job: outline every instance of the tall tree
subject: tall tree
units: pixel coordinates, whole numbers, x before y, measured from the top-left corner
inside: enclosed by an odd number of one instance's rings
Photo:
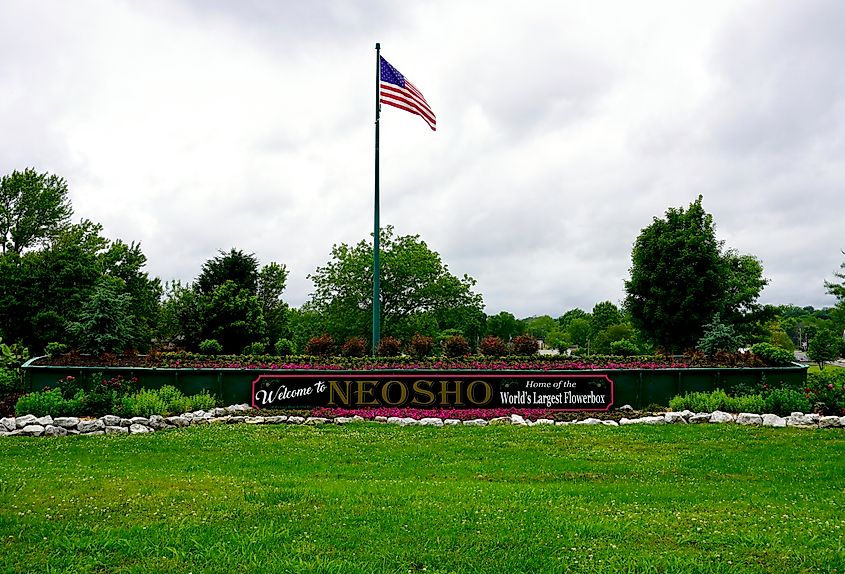
[[[15,171],[0,178],[0,246],[3,254],[9,251],[20,254],[26,249],[49,242],[68,226],[73,212],[68,196],[67,184],[64,179],[47,173],[39,174],[34,169],[28,168],[21,172]]]
[[[668,350],[679,351],[692,348],[703,334],[705,325],[718,313],[724,318],[736,321],[752,310],[766,281],[762,276],[762,267],[754,257],[737,255],[734,251],[721,252],[721,243],[716,240],[712,216],[704,211],[701,196],[687,208],[668,208],[665,219],[657,218],[639,234],[633,249],[630,278],[625,284],[627,294],[626,305],[635,327],[656,344]]]
[[[504,341],[508,341],[512,338],[522,333],[522,329],[520,323],[512,313],[502,311],[497,314],[487,318],[487,334],[498,337]]]
[[[469,310],[483,311],[482,297],[472,291],[476,281],[467,275],[459,278],[451,274],[438,253],[432,250],[417,236],[395,236],[392,226],[381,230],[381,287],[382,335],[398,335],[403,324],[421,314],[442,315],[443,311],[464,309],[477,331],[479,316]],[[342,244],[332,247],[330,261],[309,276],[315,286],[307,307],[322,314],[330,331],[339,341],[351,335],[371,334],[372,286],[372,240],[364,240],[353,246]]]

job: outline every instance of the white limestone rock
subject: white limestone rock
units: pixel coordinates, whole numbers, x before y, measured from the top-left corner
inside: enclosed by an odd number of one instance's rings
[[[305,418],[300,416],[289,416],[286,422],[289,424],[293,424],[300,425],[304,423],[305,422]]]
[[[58,417],[54,419],[54,425],[59,426],[66,429],[75,429],[79,426],[80,419],[76,417]]]
[[[54,425],[53,416],[47,415],[42,417],[37,418],[35,424],[46,427]]]
[[[603,422],[599,419],[595,418],[588,418],[581,421],[574,422],[576,423],[574,424],[581,425],[601,425],[602,423]]]
[[[105,426],[105,434],[108,435],[125,434],[129,434],[129,428],[120,426]]]
[[[694,413],[687,419],[689,424],[695,424],[710,423],[711,413]]]
[[[149,427],[142,424],[135,423],[131,425],[128,430],[130,434],[144,434],[154,432],[152,428]]]
[[[433,417],[426,417],[419,420],[420,426],[430,426],[443,427],[443,421],[441,418]]]
[[[13,417],[7,417],[3,418],[0,418],[0,431],[6,432],[10,432],[16,430],[16,419]]]
[[[244,423],[249,424],[264,424],[265,422],[265,417],[259,416],[249,416],[245,418]]]
[[[20,429],[20,435],[25,436],[41,436],[45,431],[45,427],[40,425],[34,424],[30,424]]]
[[[304,422],[304,424],[312,426],[322,425],[330,422],[329,418],[319,417],[308,417]]]
[[[779,428],[786,427],[786,419],[777,415],[773,414],[764,414],[762,417],[762,425],[766,427],[772,427]]]
[[[32,425],[36,425],[37,417],[30,415],[24,415],[15,419],[16,427],[18,429],[22,429],[27,426]]]
[[[65,436],[68,434],[68,430],[63,427],[54,425],[50,425],[45,427],[44,436]]]
[[[822,416],[819,420],[819,428],[841,428],[842,424],[839,416]]]
[[[186,427],[191,424],[189,420],[183,416],[171,416],[164,419],[168,424],[175,427]]]
[[[553,426],[554,424],[554,420],[545,418],[541,418],[543,419],[539,419],[534,423],[539,426],[545,425],[549,425]]]
[[[732,414],[717,410],[713,412],[710,416],[710,423],[719,424],[728,423],[732,423],[735,421],[735,417]]]
[[[487,426],[487,421],[479,418],[479,419],[466,420],[462,422],[464,426]]]
[[[457,426],[461,424],[461,421],[458,419],[444,419],[444,426]]]
[[[763,422],[761,415],[752,413],[739,413],[736,417],[736,423],[741,425],[750,426],[761,426]]]
[[[288,417],[284,415],[277,415],[275,416],[265,417],[265,424],[279,424],[283,423],[287,421]]]
[[[93,420],[81,420],[78,425],[77,428],[78,431],[83,434],[91,434],[96,433],[100,431],[104,431],[105,427],[104,422],[100,419],[95,419]]]
[[[605,426],[618,427],[619,425],[620,424],[613,420],[602,420],[601,423]]]
[[[521,426],[525,426],[527,425],[527,421],[520,415],[516,414],[511,414],[510,416],[510,420],[511,424]]]
[[[511,422],[511,418],[506,416],[502,416],[500,417],[495,417],[488,420],[488,424],[492,426],[501,425],[508,425],[512,424]]]
[[[788,427],[807,428],[814,428],[818,426],[818,419],[814,420],[810,415],[806,415],[802,413],[794,413],[787,417],[786,423]]]
[[[664,413],[664,419],[667,424],[687,424],[690,414],[688,410],[683,412],[668,412]]]

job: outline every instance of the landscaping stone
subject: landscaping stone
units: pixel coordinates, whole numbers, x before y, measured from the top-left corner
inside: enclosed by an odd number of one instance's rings
[[[506,416],[500,417],[495,417],[489,420],[488,424],[492,426],[501,425],[508,425],[512,424],[511,422],[511,418]]]
[[[53,418],[49,415],[37,418],[35,424],[46,427],[54,425]]]
[[[556,421],[555,426],[566,426],[572,424],[570,421]]]
[[[120,426],[121,418],[117,416],[113,415],[106,415],[100,418],[106,427],[113,426]]]
[[[0,431],[5,432],[10,432],[16,430],[16,419],[13,417],[8,417],[4,418],[0,418]]]
[[[254,417],[250,416],[245,418],[244,422],[247,424],[264,424],[265,422],[265,417],[257,416]]]
[[[635,409],[631,406],[632,405],[626,404],[615,410],[621,411],[619,412],[631,413],[635,412]]]
[[[711,414],[709,413],[694,413],[687,419],[689,424],[697,424],[708,423],[710,422]]]
[[[313,426],[325,424],[330,422],[329,418],[319,417],[308,417],[304,422],[305,425],[309,425]]]
[[[550,419],[544,418],[543,419],[539,419],[534,423],[537,425],[554,425],[554,420]]]
[[[279,415],[275,416],[265,417],[265,424],[280,424],[287,421],[288,417],[283,415]]]
[[[374,420],[374,422],[382,423],[386,423],[388,421],[388,417],[384,416],[375,416],[373,420]]]
[[[762,425],[768,427],[786,427],[786,419],[777,415],[773,414],[763,414],[762,417]]]
[[[739,413],[736,417],[736,423],[741,425],[750,426],[761,426],[763,421],[761,415],[752,413]]]
[[[427,417],[419,420],[419,424],[422,426],[430,426],[443,427],[443,420],[439,418],[433,417]]]
[[[306,419],[300,416],[290,416],[287,420],[288,425],[289,424],[295,424],[299,425],[304,423]]]
[[[477,418],[479,419],[475,419],[463,421],[463,425],[468,426],[487,426],[488,422],[484,419]]]
[[[80,419],[76,417],[58,417],[54,419],[54,425],[62,427],[66,429],[75,429],[79,425]]]
[[[461,421],[458,419],[444,419],[444,426],[456,426],[461,424]]]
[[[154,432],[151,428],[142,424],[135,423],[130,426],[129,429],[130,434],[142,434]]]
[[[712,413],[710,417],[710,423],[718,424],[727,423],[731,423],[735,421],[735,417],[729,413],[717,410]]]
[[[224,409],[230,414],[236,414],[248,412],[252,410],[252,408],[250,405],[243,403],[245,404],[232,405]]]
[[[578,421],[573,424],[582,425],[598,425],[602,424],[602,420],[595,418],[588,418],[581,421]]]
[[[211,410],[212,417],[217,418],[225,416],[227,414],[227,410],[225,408],[219,407]]]
[[[124,434],[128,434],[130,429],[126,427],[116,426],[105,426],[105,435]]]
[[[664,419],[666,423],[671,424],[687,424],[688,420],[689,414],[684,415],[690,411],[685,411],[683,412],[668,412],[664,414]]]
[[[68,433],[67,429],[63,427],[54,425],[50,425],[45,428],[44,432],[44,436],[66,436]]]
[[[92,420],[83,420],[78,423],[77,429],[80,433],[87,434],[95,433],[98,431],[104,431],[105,425],[102,420],[98,419]]]
[[[802,428],[813,428],[818,426],[818,422],[813,420],[812,416],[794,412],[786,419],[786,426]]]
[[[25,436],[40,436],[45,432],[45,427],[40,425],[34,424],[30,424],[23,427],[20,431],[20,435]]]
[[[145,426],[149,426],[150,424],[150,419],[149,419],[145,417],[133,417],[129,419],[130,425],[131,427],[131,424],[140,424]]]
[[[842,426],[839,416],[824,416],[819,418],[819,428],[838,428]]]
[[[630,419],[624,418],[619,421],[619,425],[641,424],[656,425],[661,425],[666,424],[666,419],[662,416],[655,416],[648,416],[642,417],[635,419]]]
[[[527,425],[527,421],[521,416],[517,414],[511,414],[510,417],[511,424],[518,425],[522,426]]]
[[[604,420],[600,422],[605,426],[618,427],[619,425],[616,421],[612,420]]]
[[[353,419],[350,417],[335,417],[334,419],[334,423],[340,425],[347,424],[353,422]]]
[[[22,429],[27,426],[31,425],[36,424],[37,417],[30,415],[24,415],[15,419],[16,429]]]
[[[190,425],[190,421],[183,416],[172,416],[165,419],[168,424],[175,427],[185,427]]]
[[[235,424],[244,423],[247,417],[243,416],[229,416],[226,420],[227,425],[228,424]]]
[[[399,419],[399,426],[405,427],[406,426],[417,426],[421,423],[419,421],[410,417],[404,417]]]
[[[152,415],[149,419],[149,426],[155,430],[163,430],[171,426],[166,420],[163,416],[157,415]]]

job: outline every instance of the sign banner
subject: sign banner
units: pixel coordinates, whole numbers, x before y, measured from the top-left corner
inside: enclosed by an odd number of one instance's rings
[[[369,371],[349,373],[335,372],[270,374],[261,374],[252,382],[252,407],[265,409],[282,408],[334,407],[354,409],[388,407],[435,408],[527,408],[569,411],[608,411],[613,403],[613,382],[607,375],[589,374],[557,374],[546,372],[512,372],[482,371],[390,372]]]

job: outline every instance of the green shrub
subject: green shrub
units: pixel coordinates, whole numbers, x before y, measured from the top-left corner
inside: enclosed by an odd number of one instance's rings
[[[276,355],[280,356],[284,356],[291,355],[295,353],[295,347],[292,341],[288,339],[282,338],[276,341],[274,348]]]
[[[215,397],[204,390],[198,394],[190,396],[186,396],[176,388],[168,384],[158,389],[143,389],[136,393],[122,397],[120,403],[122,414],[129,417],[135,416],[148,417],[153,415],[170,416],[198,410],[209,410],[215,407],[217,403]]]
[[[317,337],[313,337],[309,339],[306,345],[306,354],[314,356],[329,356],[334,353],[336,344],[334,338],[328,334],[324,334]]]
[[[17,416],[29,414],[39,417],[48,415],[52,417],[67,416],[76,416],[81,414],[84,397],[84,393],[80,390],[75,397],[69,400],[63,398],[60,389],[51,389],[45,391],[30,393],[19,398],[15,407],[15,412]]]
[[[190,411],[195,411],[199,410],[208,411],[216,407],[217,403],[216,397],[208,392],[207,390],[203,390],[201,393],[190,396],[191,404]]]
[[[762,414],[765,409],[765,401],[762,395],[757,394],[732,397],[728,395],[721,389],[717,389],[709,393],[703,392],[695,392],[673,397],[670,401],[670,408],[674,411],[689,410],[695,412],[712,412],[717,410],[736,413],[743,412]]]
[[[63,354],[67,352],[68,346],[65,344],[57,342],[51,342],[46,345],[45,350],[46,354],[51,357],[55,357]]]
[[[804,413],[810,412],[811,408],[810,401],[803,392],[794,389],[782,388],[778,388],[768,391],[765,395],[765,412],[775,414],[780,416],[784,416],[797,411]]]
[[[704,326],[704,333],[697,343],[697,349],[701,351],[708,356],[714,356],[717,352],[722,351],[731,353],[735,352],[740,345],[740,340],[735,331],[732,325],[722,323],[717,313],[710,322]]]
[[[612,354],[625,357],[638,355],[642,352],[637,345],[632,339],[627,338],[620,340],[611,342],[610,347]]]
[[[267,348],[267,343],[259,341],[257,341],[247,345],[243,350],[243,354],[248,355],[259,355],[264,354]]]
[[[751,351],[766,363],[773,366],[778,366],[787,365],[794,361],[794,353],[765,342],[755,344],[751,347]]]
[[[845,369],[835,369],[829,368],[822,371],[808,373],[805,395],[812,405],[812,410],[827,414],[840,416],[845,415]]]
[[[122,397],[121,402],[125,416],[132,417],[138,416],[143,417],[148,417],[154,415],[161,415],[163,416],[167,414],[167,404],[156,391],[142,390],[135,394]]]
[[[22,390],[23,384],[20,376],[18,370],[0,367],[0,395],[8,394]]]
[[[199,343],[199,349],[201,353],[208,355],[215,355],[223,353],[223,347],[217,340],[213,339],[206,339]]]

